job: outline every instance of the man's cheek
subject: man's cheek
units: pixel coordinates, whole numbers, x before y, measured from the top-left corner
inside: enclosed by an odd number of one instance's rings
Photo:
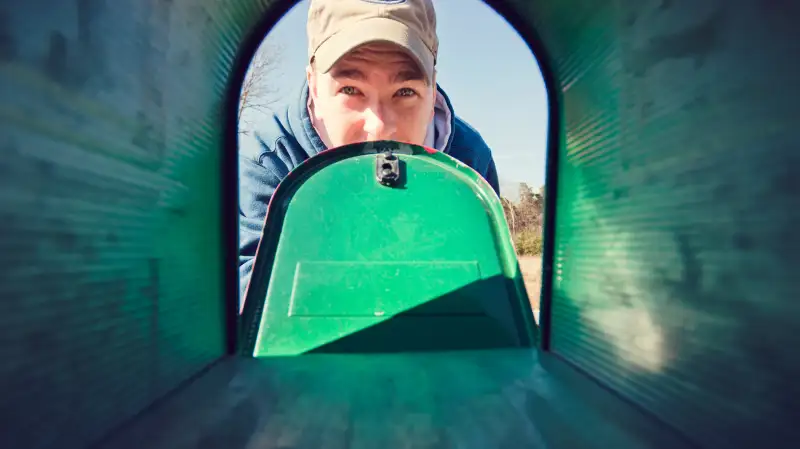
[[[341,116],[336,117],[334,123],[336,139],[339,145],[354,143],[359,134],[348,117],[340,115]]]

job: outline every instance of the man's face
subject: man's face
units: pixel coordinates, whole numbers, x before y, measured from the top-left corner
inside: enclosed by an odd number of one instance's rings
[[[320,73],[310,67],[307,74],[317,130],[328,147],[334,147],[359,142],[381,140],[395,140],[418,145],[423,144],[429,124],[433,118],[435,95],[435,79],[428,83],[416,63],[404,52],[392,44],[376,43],[361,47],[342,57],[328,73]]]

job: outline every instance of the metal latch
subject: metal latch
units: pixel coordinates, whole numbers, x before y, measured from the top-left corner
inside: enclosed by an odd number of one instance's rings
[[[376,177],[379,183],[383,185],[392,187],[397,185],[400,180],[400,166],[398,158],[389,149],[385,152],[377,155],[376,164]]]

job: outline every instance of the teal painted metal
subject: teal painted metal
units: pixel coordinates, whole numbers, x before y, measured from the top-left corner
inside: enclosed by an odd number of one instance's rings
[[[551,321],[550,350],[674,428],[702,447],[800,447],[800,430],[793,415],[800,407],[800,388],[796,380],[800,369],[800,302],[798,223],[800,219],[800,185],[795,172],[800,163],[800,136],[797,132],[800,67],[796,62],[798,29],[789,18],[800,16],[799,3],[744,0],[629,2],[573,0],[554,2],[532,2],[526,9],[550,52],[561,101],[562,139],[557,155],[558,173],[555,210]]]
[[[554,107],[547,196],[559,202],[548,209],[555,252],[543,264],[553,283],[552,308],[545,289],[543,325],[552,312],[550,349],[700,447],[797,447],[800,433],[793,414],[800,407],[798,387],[798,258],[797,117],[799,67],[796,63],[798,3],[745,0],[694,2],[651,2],[491,0],[528,39],[535,28]],[[236,92],[247,61],[236,62],[237,50],[247,57],[264,35],[263,15],[286,11],[289,1],[231,0],[25,2],[0,0],[0,218],[0,325],[2,336],[0,447],[87,447],[223,356],[225,350],[222,319],[224,272],[235,272],[235,259],[224,260],[224,250],[235,248],[235,230],[222,227],[235,218],[234,180],[227,156],[235,154],[235,122],[223,141],[223,121],[235,121]],[[233,384],[223,395],[224,402],[240,393]],[[438,395],[449,383],[441,382],[429,391]],[[508,400],[528,404],[521,393]],[[231,195],[221,202],[220,185]],[[489,361],[476,369],[495,370]],[[259,386],[271,382],[265,372]],[[410,420],[413,412],[396,411]]]
[[[108,2],[89,0],[60,2],[0,0],[0,355],[0,448],[83,448],[96,441],[223,356],[226,351],[223,305],[225,272],[235,272],[235,259],[226,258],[226,249],[235,244],[235,227],[224,233],[222,222],[235,223],[235,209],[230,211],[220,192],[235,182],[235,171],[225,182],[221,104],[236,46],[243,37],[214,1]]]
[[[312,351],[359,352],[386,352],[500,348],[533,346],[536,329],[499,199],[488,184],[473,170],[443,153],[397,142],[378,142],[347,146],[321,153],[302,164],[281,183],[271,202],[243,312],[245,352],[257,357],[299,354]],[[383,152],[388,150],[397,157],[401,177],[397,186],[389,187],[378,182],[375,171]]]
[[[208,373],[94,449],[141,449],[144,440],[147,449],[206,448],[259,449],[371,449],[375,448],[482,449],[697,449],[656,421],[625,404],[611,392],[551,356],[524,349],[384,354],[315,354],[296,357],[232,358],[212,368]]]

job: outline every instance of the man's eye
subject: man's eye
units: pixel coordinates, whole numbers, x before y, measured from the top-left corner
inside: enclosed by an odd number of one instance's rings
[[[416,91],[410,88],[401,88],[401,89],[397,91],[397,95],[403,97],[409,97],[417,95]]]
[[[346,86],[342,88],[341,87],[340,92],[346,95],[357,95],[359,90],[352,86]]]

